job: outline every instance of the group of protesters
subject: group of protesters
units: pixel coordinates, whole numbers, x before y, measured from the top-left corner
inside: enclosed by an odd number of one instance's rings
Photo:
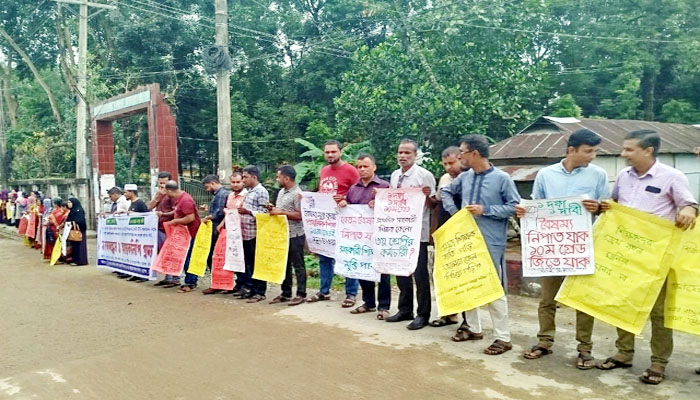
[[[40,191],[23,192],[17,188],[9,190],[1,190],[0,195],[0,223],[16,227],[19,236],[23,238],[26,245],[40,251],[44,260],[48,262],[50,260],[59,237],[66,227],[70,234],[65,243],[65,251],[56,263],[79,266],[88,264],[87,243],[87,224],[85,213],[79,200],[73,196],[64,201],[61,197],[44,197]]]
[[[392,316],[390,276],[382,274],[378,282],[345,278],[343,306],[353,314],[376,313],[376,319],[391,323],[406,321],[408,330],[459,325],[451,340],[458,342],[482,340],[484,336],[481,323],[480,308],[431,320],[431,292],[428,250],[432,213],[439,226],[462,208],[473,216],[485,242],[504,291],[506,287],[505,254],[509,217],[524,217],[526,211],[512,177],[489,162],[489,142],[484,135],[468,135],[441,153],[445,172],[437,182],[432,173],[417,164],[418,144],[410,139],[400,140],[397,149],[398,167],[387,181],[378,177],[376,160],[369,154],[360,154],[353,165],[342,160],[342,144],[334,140],[328,141],[323,148],[326,164],[320,171],[318,191],[332,195],[339,208],[354,204],[366,204],[373,209],[376,190],[384,188],[421,188],[425,199],[417,267],[411,276],[395,276],[399,292],[398,309]],[[184,283],[179,276],[166,276],[154,285],[163,288],[175,288],[181,293],[193,292],[198,285],[198,276],[188,272],[190,254],[200,223],[210,220],[213,225],[212,245],[216,242],[226,214],[233,212],[240,214],[245,272],[236,272],[235,286],[229,291],[210,288],[203,290],[204,294],[229,294],[248,303],[266,301],[267,282],[254,279],[256,236],[256,214],[285,215],[288,221],[289,245],[286,275],[279,294],[269,303],[295,305],[331,300],[330,288],[334,275],[334,258],[319,255],[320,290],[311,296],[307,295],[304,255],[305,239],[301,206],[302,196],[294,168],[285,164],[276,170],[276,180],[280,187],[275,204],[271,204],[268,189],[263,186],[259,169],[251,164],[230,174],[230,193],[215,175],[205,176],[203,186],[214,195],[202,219],[194,199],[180,188],[169,172],[159,172],[157,193],[149,203],[139,200],[136,185],[110,189],[111,213],[155,211],[159,219],[159,249],[165,241],[165,223],[186,226],[192,239],[184,267]],[[683,230],[694,224],[698,213],[698,204],[683,173],[657,160],[661,140],[657,133],[649,130],[633,131],[624,138],[621,155],[630,165],[620,172],[611,191],[606,171],[592,163],[602,139],[592,131],[583,129],[569,135],[565,157],[560,162],[541,169],[536,177],[531,198],[535,200],[585,195],[583,205],[594,217],[609,210],[611,201],[672,221]],[[631,366],[634,353],[634,335],[619,328],[615,355],[597,363],[592,355],[594,318],[578,310],[576,328],[577,351],[576,368],[583,370],[597,368],[607,370]],[[664,327],[665,284],[651,312],[651,366],[639,377],[644,383],[659,384],[665,377],[665,369],[673,349],[672,330]],[[530,361],[551,354],[555,339],[556,295],[565,277],[543,277],[542,298],[538,306],[539,327],[537,342],[522,355]],[[493,322],[493,341],[483,352],[489,355],[500,355],[512,349],[507,297],[505,295],[483,306]],[[359,286],[362,290],[362,303],[356,307]],[[70,199],[68,208],[73,212],[77,200]],[[141,281],[145,279],[119,274],[124,278]],[[294,276],[297,287],[293,292]]]

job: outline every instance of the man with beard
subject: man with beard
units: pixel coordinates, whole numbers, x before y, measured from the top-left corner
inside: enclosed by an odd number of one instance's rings
[[[328,165],[324,166],[320,171],[319,188],[319,192],[332,194],[336,202],[343,200],[349,188],[359,180],[359,176],[357,170],[351,165],[342,160],[342,145],[337,140],[330,140],[324,144],[324,157]],[[334,259],[319,254],[320,291],[309,299],[308,302],[331,300],[330,291],[331,285],[334,274]],[[346,297],[341,306],[345,308],[351,307],[355,305],[359,284],[358,279],[351,279],[347,278],[345,283],[346,293]]]
[[[452,215],[462,208],[466,208],[473,216],[480,230],[500,279],[502,286],[506,291],[505,251],[508,218],[515,215],[515,206],[520,203],[520,198],[512,178],[506,173],[494,167],[489,161],[489,143],[484,135],[468,135],[460,140],[460,159],[464,167],[471,169],[461,174],[449,185],[441,189],[442,202],[445,209]],[[511,337],[509,329],[507,299],[505,295],[487,305],[493,324],[494,341],[483,353],[490,355],[498,355],[512,349]],[[477,340],[483,339],[479,310],[477,308],[466,312],[466,319],[452,339],[456,341]],[[454,198],[457,194],[461,195],[461,204],[455,204]]]

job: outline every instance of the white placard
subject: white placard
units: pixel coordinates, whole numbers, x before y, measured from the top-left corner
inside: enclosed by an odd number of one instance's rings
[[[583,207],[582,201],[586,198],[580,196],[551,199],[535,200],[525,200],[521,203],[527,211],[521,222],[522,265],[523,277],[583,275],[593,274],[595,269],[593,258],[592,218],[590,213]]]

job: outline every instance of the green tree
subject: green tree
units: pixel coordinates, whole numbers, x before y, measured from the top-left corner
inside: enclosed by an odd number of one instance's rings
[[[548,107],[548,115],[555,117],[570,117],[581,118],[581,109],[576,103],[572,95],[571,94],[567,94],[557,98],[550,103]]]

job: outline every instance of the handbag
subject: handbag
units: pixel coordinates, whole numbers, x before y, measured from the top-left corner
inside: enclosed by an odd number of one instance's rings
[[[68,241],[73,241],[78,242],[82,241],[83,237],[82,233],[79,229],[77,225],[78,224],[73,223],[70,232],[69,231]]]

